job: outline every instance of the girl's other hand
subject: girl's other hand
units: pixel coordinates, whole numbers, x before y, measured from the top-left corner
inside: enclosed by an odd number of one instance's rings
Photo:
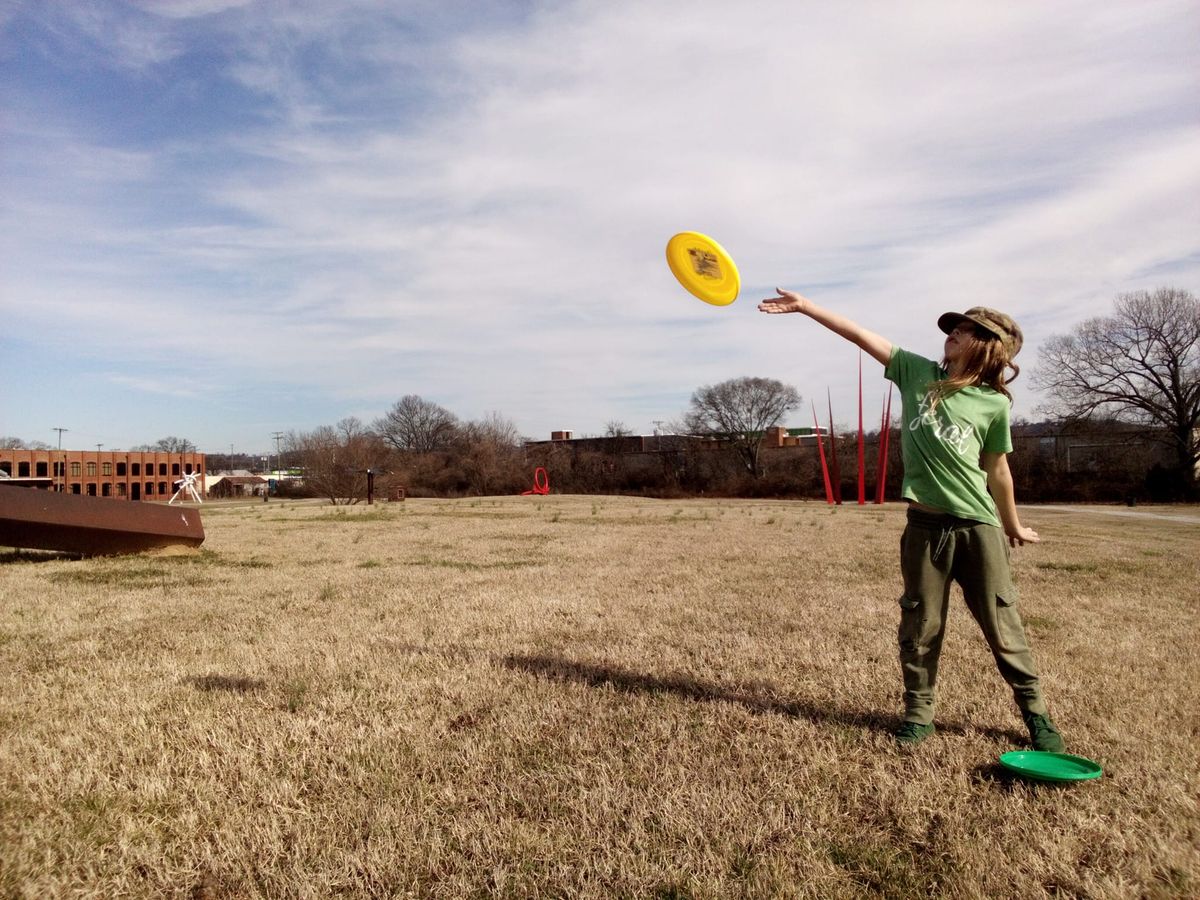
[[[1027,543],[1040,543],[1040,538],[1037,532],[1029,527],[1019,526],[1009,534],[1010,546],[1014,547],[1021,546]]]

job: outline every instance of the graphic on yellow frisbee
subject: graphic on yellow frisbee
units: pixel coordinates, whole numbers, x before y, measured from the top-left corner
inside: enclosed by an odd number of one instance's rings
[[[681,232],[670,239],[666,248],[666,257],[671,271],[684,288],[700,299],[710,304],[720,306],[731,304],[737,297],[740,287],[739,273],[732,259],[722,246],[708,236],[695,232]]]

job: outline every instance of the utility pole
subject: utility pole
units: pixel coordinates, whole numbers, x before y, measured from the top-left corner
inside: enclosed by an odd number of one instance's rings
[[[104,446],[101,442],[96,444],[97,450],[97,452],[100,452],[101,448]]]
[[[280,442],[283,436],[283,432],[279,431],[274,431],[272,435],[276,443],[276,465],[277,469],[282,469],[281,457]]]
[[[70,429],[56,427],[51,429],[58,432],[58,449],[61,450],[62,433]]]

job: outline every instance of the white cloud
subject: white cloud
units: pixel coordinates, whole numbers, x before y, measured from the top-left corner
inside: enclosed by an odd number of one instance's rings
[[[284,9],[182,0],[159,14],[207,24],[230,45],[232,78],[273,103],[256,126],[144,147],[101,146],[63,122],[64,140],[28,139],[45,151],[35,181],[12,198],[30,237],[5,237],[6,253],[20,259],[9,285],[102,352],[180,354],[190,366],[338,399],[357,411],[416,391],[470,417],[500,409],[533,436],[563,425],[590,432],[617,418],[640,430],[678,413],[695,386],[746,373],[780,377],[820,400],[832,384],[840,417],[852,416],[856,351],[807,322],[758,316],[751,307],[778,282],[807,291],[914,349],[937,352],[936,314],[986,301],[1025,320],[1031,346],[1165,270],[1191,288],[1197,277],[1195,85],[1185,23],[1198,15],[1185,3],[903,4],[694,3],[548,5],[497,30],[441,21],[419,27],[369,4],[293,4]],[[743,275],[744,297],[727,310],[705,307],[674,284],[662,258],[667,237],[684,228],[711,232],[735,254]],[[196,311],[237,324],[200,343],[169,324]],[[65,267],[53,259],[54,235],[81,250]],[[155,46],[179,49],[188,35],[168,28]],[[155,51],[120,45],[127,57],[151,66]],[[71,189],[50,204],[40,187],[53,182]],[[305,48],[327,62],[325,69],[306,63]],[[374,25],[360,47],[346,39]]]
[[[256,0],[131,0],[132,5],[149,14],[174,19],[186,19],[207,16],[251,5]]]

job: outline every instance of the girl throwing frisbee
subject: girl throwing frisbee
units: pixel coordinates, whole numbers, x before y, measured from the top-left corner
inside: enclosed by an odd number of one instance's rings
[[[940,364],[893,345],[890,341],[792,291],[777,289],[779,296],[762,300],[757,309],[768,314],[801,313],[855,344],[885,366],[885,377],[896,384],[902,397],[903,496],[908,502],[907,524],[901,539],[901,569],[905,591],[900,599],[899,656],[903,676],[905,713],[894,738],[902,745],[915,745],[934,733],[935,687],[952,582],[958,583],[1021,712],[1034,750],[1064,752],[1064,740],[1050,718],[1018,608],[1009,563],[1009,548],[1040,541],[1036,532],[1020,523],[1007,456],[1012,449],[1009,419],[1011,396],[1007,386],[1020,372],[1013,360],[1023,345],[1022,331],[1008,315],[982,306],[943,314],[936,323],[946,336]]]

